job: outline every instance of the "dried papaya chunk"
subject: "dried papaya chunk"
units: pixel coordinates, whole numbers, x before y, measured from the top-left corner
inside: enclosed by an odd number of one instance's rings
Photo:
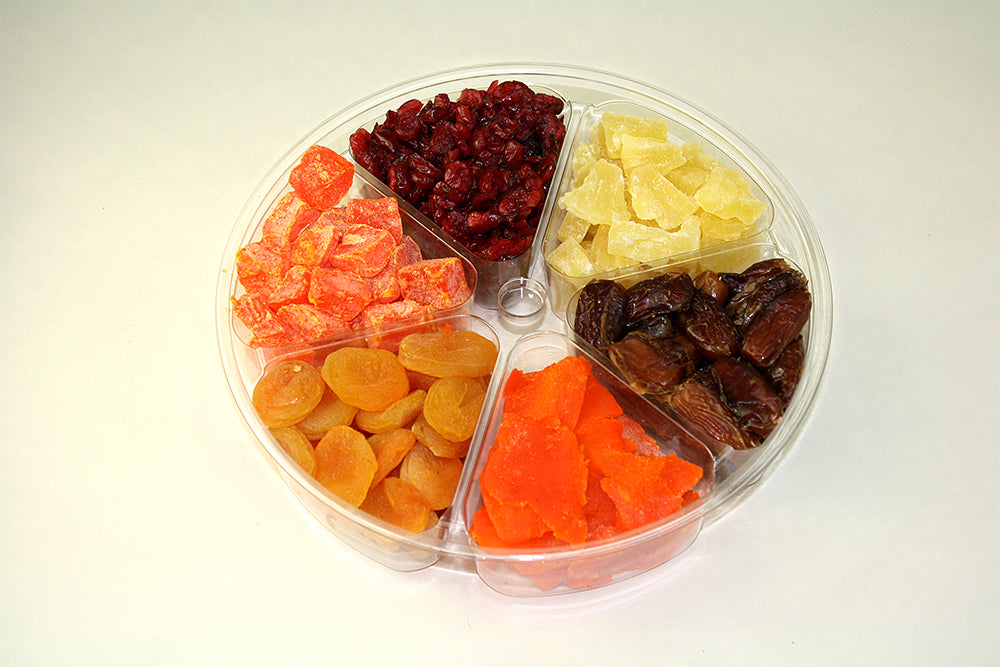
[[[346,403],[362,410],[375,411],[384,410],[409,393],[409,382],[405,369],[394,354],[386,350],[367,348],[343,347],[326,356],[322,370],[322,378],[338,397]]]
[[[357,316],[372,300],[372,295],[367,283],[356,274],[338,269],[319,267],[313,271],[308,293],[308,300],[318,308],[348,322]]]
[[[472,296],[461,261],[456,257],[446,257],[418,261],[401,267],[397,272],[397,278],[404,298],[419,302],[434,310],[443,310],[463,304]]]
[[[589,362],[585,358],[569,356],[541,370],[516,376],[514,389],[505,390],[505,413],[512,413],[537,419],[547,416],[555,416],[563,427],[573,429],[576,425],[582,408],[590,367]]]
[[[424,531],[431,523],[432,512],[424,495],[413,485],[398,478],[386,478],[371,489],[360,508],[373,516],[404,529],[414,532]]]
[[[480,410],[485,399],[485,390],[482,384],[471,378],[457,377],[440,378],[430,386],[424,402],[423,414],[429,424],[445,438],[454,441],[461,441],[471,438],[476,426]]]
[[[483,377],[491,374],[498,356],[498,348],[494,342],[474,331],[446,330],[447,331],[415,333],[407,336],[400,343],[398,354],[401,363],[409,370],[440,378],[457,376],[466,377]]]
[[[352,224],[362,224],[388,231],[396,243],[400,243],[403,236],[402,223],[397,200],[392,197],[375,199],[353,199],[348,203],[347,212]]]
[[[314,145],[307,149],[298,163],[292,170],[289,176],[289,182],[296,194],[311,207],[321,211],[333,208],[345,197],[353,182],[354,164],[331,149],[320,145]]]
[[[333,426],[316,446],[316,467],[314,476],[316,480],[331,492],[356,507],[361,505],[367,494],[378,467],[375,454],[362,433],[348,426]]]
[[[388,263],[397,246],[390,232],[367,225],[352,225],[344,229],[338,244],[328,252],[327,261],[331,267],[350,272],[361,277],[371,277],[377,275]]]
[[[314,449],[312,444],[302,431],[294,426],[275,428],[270,429],[271,434],[282,448],[307,474],[312,475],[316,467],[316,459]]]
[[[319,404],[324,392],[323,380],[316,368],[300,360],[286,360],[278,363],[264,374],[255,386],[252,395],[252,401],[263,422],[268,426],[274,428],[293,425],[304,418]]]
[[[426,447],[417,443],[408,452],[400,465],[399,478],[412,484],[422,492],[433,510],[444,510],[450,506],[459,482],[463,467],[462,463],[459,459],[437,457]]]
[[[282,245],[286,245],[294,240],[303,229],[319,217],[320,211],[311,207],[293,191],[287,193],[278,201],[265,220],[262,227],[262,234],[265,238],[270,237],[277,237]]]

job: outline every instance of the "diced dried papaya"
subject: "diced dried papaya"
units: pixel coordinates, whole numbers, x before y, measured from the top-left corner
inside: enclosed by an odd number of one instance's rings
[[[397,277],[403,297],[423,304],[434,310],[443,310],[463,304],[472,296],[461,261],[456,257],[446,257],[419,261],[400,267],[397,272]]]
[[[333,268],[351,272],[361,277],[371,277],[376,275],[386,266],[397,245],[389,231],[365,225],[352,225],[344,229],[339,241],[327,254],[327,263]]]
[[[308,225],[318,218],[320,211],[311,207],[293,191],[285,194],[277,203],[265,220],[262,229],[262,236],[267,237],[277,237],[282,245],[287,245],[296,239],[300,232]]]
[[[637,453],[644,456],[658,456],[660,453],[660,448],[656,440],[649,436],[643,428],[633,419],[624,414],[616,418],[623,423],[623,437],[635,444]]]
[[[320,267],[313,271],[308,294],[309,301],[322,310],[345,320],[350,320],[357,316],[371,301],[371,293],[365,281],[353,273],[341,270]]]
[[[349,331],[349,326],[344,320],[325,312],[310,304],[293,303],[279,307],[276,315],[287,330],[286,343],[299,342],[314,340],[342,334]]]
[[[400,243],[403,235],[400,213],[397,200],[391,197],[376,199],[354,199],[350,200],[347,207],[349,217],[351,224],[363,224],[388,231],[392,236],[396,244]]]
[[[306,303],[311,273],[311,269],[305,266],[293,265],[287,271],[277,286],[270,294],[268,298],[268,306],[274,309],[292,303]]]
[[[262,296],[246,293],[238,299],[233,299],[233,312],[250,330],[252,337],[249,344],[253,347],[278,346],[288,342],[289,336],[287,328],[276,314],[270,309]]]
[[[292,170],[289,177],[289,183],[300,198],[310,206],[321,211],[333,208],[345,197],[353,182],[354,164],[331,149],[320,145],[314,145],[307,149],[299,162]]]
[[[370,303],[360,314],[358,323],[359,327],[369,327],[389,322],[393,322],[411,317],[415,317],[426,314],[427,308],[415,302],[406,300],[401,300],[390,303]]]
[[[323,264],[329,252],[339,241],[347,224],[347,216],[344,208],[335,208],[324,212],[314,221],[302,230],[291,244],[291,253],[290,257],[293,264],[315,267]]]
[[[265,237],[262,239],[248,244],[238,251],[236,259],[236,269],[239,282],[247,293],[270,295],[280,284],[281,280],[289,266],[287,247],[281,245],[275,242],[274,237]]]

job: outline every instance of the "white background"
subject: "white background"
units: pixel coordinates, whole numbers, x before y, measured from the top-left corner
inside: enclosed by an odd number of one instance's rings
[[[356,2],[0,4],[0,663],[14,665],[257,664],[775,664],[984,665],[1000,662],[998,439],[1000,312],[997,253],[1000,242],[1000,8],[997,3],[456,2]],[[322,120],[369,93],[438,70],[503,60],[587,65],[641,80],[692,101],[729,123],[774,161],[809,209],[828,255],[835,305],[831,354],[812,418],[778,470],[737,509],[705,530],[691,549],[665,568],[599,593],[530,602],[496,596],[471,577],[438,568],[402,575],[367,561],[310,525],[251,442],[227,391],[216,345],[214,289],[225,243],[245,199],[277,158]]]

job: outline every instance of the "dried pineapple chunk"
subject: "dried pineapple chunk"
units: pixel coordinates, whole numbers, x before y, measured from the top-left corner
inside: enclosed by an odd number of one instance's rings
[[[721,242],[733,241],[751,235],[757,228],[752,224],[748,225],[738,218],[724,219],[700,209],[696,214],[700,221],[703,237],[708,237]]]
[[[581,143],[574,151],[571,160],[571,168],[573,176],[573,186],[577,187],[583,182],[593,165],[603,156],[601,146],[597,143]]]
[[[618,159],[621,155],[622,145],[622,136],[627,135],[663,141],[668,141],[668,127],[666,121],[636,117],[614,112],[605,112],[601,118],[599,134],[606,155],[610,158]]]
[[[684,220],[698,209],[698,204],[675,186],[653,166],[647,165],[635,168],[628,177],[628,191],[631,196],[632,209],[639,218],[646,220],[664,220],[663,227],[670,229],[678,227]]]
[[[711,171],[715,167],[720,165],[719,160],[707,154],[700,145],[691,141],[682,144],[681,148],[682,152],[686,158],[688,164],[698,167],[707,171]]]
[[[609,230],[608,251],[614,254],[627,256],[639,263],[653,261],[681,253],[698,249],[700,241],[700,223],[695,216],[690,216],[676,232],[669,232],[660,228],[632,222],[615,222]]]
[[[581,185],[562,196],[560,203],[567,211],[592,224],[610,224],[619,220],[629,220],[631,216],[625,197],[625,184],[624,175],[620,167],[602,158],[593,164]]]
[[[568,239],[558,245],[547,257],[549,264],[555,269],[568,276],[575,277],[584,276],[594,273],[594,265],[587,253],[579,243],[572,239]]]
[[[647,165],[652,166],[665,175],[684,164],[687,159],[680,147],[668,141],[630,135],[622,135],[621,140],[620,158],[624,172],[628,175],[637,167]]]
[[[590,229],[591,224],[585,220],[571,213],[567,213],[564,217],[557,232],[557,237],[559,241],[564,241],[571,238],[581,244]]]
[[[710,173],[707,180],[694,195],[694,200],[706,211],[724,219],[737,218],[747,225],[751,224],[767,209],[765,204],[752,195],[749,185],[738,172],[717,165]]]
[[[625,255],[611,253],[608,249],[609,234],[612,225],[599,225],[591,242],[588,254],[592,257],[596,272],[601,273],[623,268],[635,264],[634,260]]]
[[[680,190],[689,196],[693,196],[698,189],[704,184],[708,177],[709,171],[695,164],[690,163],[686,163],[671,171],[667,176],[670,181]]]

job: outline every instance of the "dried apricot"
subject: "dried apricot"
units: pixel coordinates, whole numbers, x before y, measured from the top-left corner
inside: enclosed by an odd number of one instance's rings
[[[317,481],[334,494],[356,507],[361,505],[367,494],[378,467],[375,454],[362,433],[348,426],[333,426],[316,446],[316,469],[314,475]]]
[[[311,412],[321,400],[324,389],[323,379],[315,367],[298,360],[285,360],[277,364],[263,375],[254,388],[252,399],[256,410],[265,424],[274,428],[293,425]]]
[[[315,453],[311,443],[301,430],[294,426],[269,429],[271,434],[278,443],[307,474],[312,475],[316,467]]]
[[[357,428],[371,434],[381,433],[404,427],[414,421],[422,412],[426,392],[422,390],[417,390],[411,392],[382,411],[359,411],[355,418],[355,424]]]
[[[371,515],[404,529],[416,532],[424,531],[431,523],[432,512],[427,500],[421,492],[411,484],[398,478],[387,478],[372,488],[360,508]]]
[[[496,362],[498,351],[496,344],[478,333],[471,331],[450,330],[446,331],[410,334],[401,341],[398,353],[400,362],[409,370],[440,378],[456,376],[469,377],[482,377],[490,374]]]
[[[445,438],[454,441],[461,441],[472,437],[485,396],[485,390],[482,384],[475,379],[459,377],[438,379],[428,390],[424,403],[423,414],[429,424]]]
[[[393,353],[382,349],[346,347],[336,350],[326,357],[322,370],[322,378],[338,397],[346,403],[362,410],[375,411],[384,410],[409,393],[409,381],[405,369]]]
[[[378,465],[372,484],[376,484],[389,475],[401,462],[414,445],[416,441],[415,435],[408,429],[398,429],[368,436],[368,443],[374,452]]]
[[[416,440],[428,448],[437,456],[445,458],[453,458],[457,459],[464,458],[468,452],[471,443],[471,439],[455,442],[447,439],[430,426],[422,413],[409,428],[415,436]]]
[[[400,466],[400,479],[412,484],[424,494],[432,510],[443,510],[450,506],[462,472],[463,464],[459,459],[437,457],[425,446],[417,444],[405,456]]]
[[[350,425],[353,421],[358,409],[347,404],[340,400],[330,388],[326,387],[320,403],[304,418],[295,425],[310,440],[318,440],[323,437],[330,428],[337,425]]]

